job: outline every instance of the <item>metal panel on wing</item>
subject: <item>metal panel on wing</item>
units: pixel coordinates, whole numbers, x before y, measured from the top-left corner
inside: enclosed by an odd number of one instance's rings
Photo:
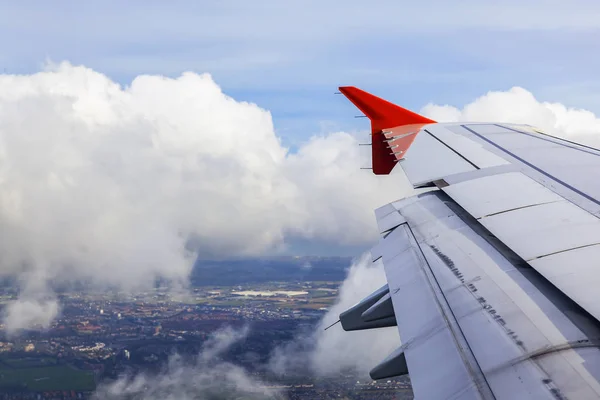
[[[405,219],[397,212],[392,212],[381,218],[377,220],[378,225],[380,233],[386,232],[392,229],[405,222]]]
[[[384,262],[391,260],[408,249],[410,245],[409,241],[405,240],[405,233],[404,229],[395,229],[379,242],[377,246],[377,252],[378,256],[382,258]]]
[[[405,172],[410,182],[415,186],[419,186],[441,178],[448,175],[472,171],[478,169],[472,164],[443,143],[436,139],[426,132],[421,132],[416,138],[411,147],[410,152],[411,157],[406,158],[399,163]]]
[[[485,145],[487,149],[506,159],[522,170],[526,174],[563,197],[593,214],[600,216],[600,156],[600,150],[520,127],[504,126],[497,124],[465,124],[460,126],[447,127],[454,132],[462,134]]]
[[[517,172],[500,174],[469,180],[444,187],[443,190],[474,217],[479,218],[524,207],[564,200],[564,199],[525,175]]]
[[[600,359],[600,352],[595,347],[579,351],[570,348],[569,343],[585,343],[586,335],[575,327],[554,305],[543,298],[537,288],[528,281],[515,266],[465,222],[456,223],[457,215],[440,219],[439,215],[454,214],[444,200],[444,196],[432,192],[400,209],[415,236],[430,269],[451,311],[450,320],[454,317],[496,399],[520,398],[517,393],[526,398],[595,398],[600,392],[600,386],[592,374],[599,376],[600,368],[595,362]],[[387,276],[391,286],[395,276]],[[540,352],[544,357],[531,356]],[[548,351],[557,347],[561,351]]]
[[[464,361],[464,356],[461,352],[469,349],[459,349],[456,345],[456,339],[450,329],[446,318],[438,306],[435,295],[423,270],[425,261],[419,253],[411,233],[406,224],[395,229],[396,235],[395,240],[391,241],[401,247],[409,246],[405,251],[384,262],[387,277],[403,349],[410,373],[413,378],[413,388],[416,397],[426,399],[451,398],[462,399],[472,399],[481,398],[478,389],[478,385],[473,382],[473,378]],[[431,367],[437,364],[438,368]],[[444,360],[443,364],[438,362]]]
[[[482,224],[516,253],[526,261],[575,248],[600,243],[600,220],[587,212],[567,201],[558,201],[509,211],[479,219]]]
[[[600,244],[590,246],[577,248],[540,258],[529,262],[533,267],[551,282],[591,314],[600,320],[600,303],[598,300],[598,296],[600,285],[600,267],[598,263],[600,259]]]
[[[488,168],[497,166],[510,164],[508,161],[484,148],[481,144],[470,139],[464,136],[451,131],[443,124],[435,124],[426,127],[426,131],[456,152],[479,168]]]

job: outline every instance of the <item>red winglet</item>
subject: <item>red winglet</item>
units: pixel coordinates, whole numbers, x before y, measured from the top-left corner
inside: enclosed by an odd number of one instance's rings
[[[372,163],[373,173],[378,175],[389,174],[398,160],[402,158],[404,154],[412,143],[416,135],[411,135],[404,140],[394,143],[396,147],[391,151],[383,131],[388,129],[395,128],[406,125],[419,125],[417,132],[424,124],[435,123],[434,121],[352,86],[338,88],[357,108],[358,108],[370,119],[372,128]]]

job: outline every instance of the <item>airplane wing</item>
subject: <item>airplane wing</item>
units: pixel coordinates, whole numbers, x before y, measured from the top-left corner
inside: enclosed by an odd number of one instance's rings
[[[397,326],[402,346],[370,371],[375,380],[409,373],[416,399],[600,399],[600,150],[548,135],[530,126],[499,123],[436,123],[354,87],[340,87],[340,91],[370,118],[372,127],[373,173],[386,175],[398,163],[415,188],[430,188],[417,195],[388,204],[375,211],[381,239],[371,250],[373,261],[382,260],[389,283],[339,316],[345,331]]]

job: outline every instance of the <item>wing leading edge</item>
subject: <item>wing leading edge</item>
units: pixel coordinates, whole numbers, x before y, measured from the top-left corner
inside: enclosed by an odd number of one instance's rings
[[[596,289],[600,278],[593,267],[600,229],[593,189],[586,186],[587,179],[569,180],[566,173],[555,179],[561,167],[572,170],[596,161],[596,149],[585,148],[585,155],[571,156],[584,148],[522,127],[516,128],[495,124],[439,124],[419,121],[410,154],[394,155],[415,187],[430,186],[432,191],[386,205],[375,211],[382,238],[371,251],[374,261],[382,259],[389,284],[340,316],[344,330],[397,326],[403,346],[371,371],[372,379],[381,379],[409,372],[416,398],[549,398],[600,398],[600,308]],[[376,122],[381,114],[359,107],[371,119],[373,132],[391,130]],[[394,130],[411,130],[414,120],[405,119]],[[546,161],[551,153],[554,164],[550,173]],[[384,142],[388,153],[395,153],[388,144],[399,138]]]

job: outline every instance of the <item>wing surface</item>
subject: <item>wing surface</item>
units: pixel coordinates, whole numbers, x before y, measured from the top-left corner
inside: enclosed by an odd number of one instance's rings
[[[393,155],[414,187],[431,187],[430,191],[383,206],[375,212],[382,237],[372,251],[373,260],[382,259],[389,285],[340,316],[345,330],[397,325],[403,346],[372,370],[372,378],[377,379],[409,372],[416,397],[420,399],[455,398],[520,398],[577,399],[600,398],[600,214],[600,150],[550,136],[528,126],[490,123],[414,124],[409,121],[404,125],[378,127],[386,138],[388,153]],[[394,152],[394,144],[406,137],[408,130],[412,139],[400,152]]]

